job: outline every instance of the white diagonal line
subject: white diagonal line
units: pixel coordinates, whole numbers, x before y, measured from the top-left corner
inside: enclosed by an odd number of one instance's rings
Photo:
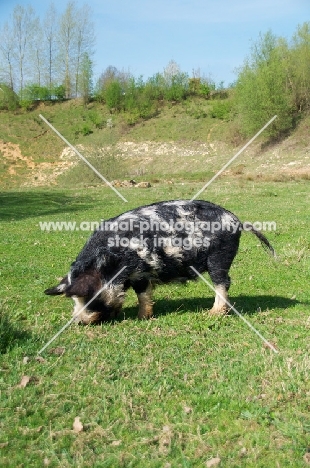
[[[89,162],[77,149],[63,137],[58,130],[40,114],[39,113],[39,117],[57,134],[74,152],[92,169],[98,177],[106,183],[123,201],[128,202],[128,201],[105,177],[90,163]]]
[[[57,337],[75,320],[88,306],[103,290],[105,288],[110,285],[113,281],[113,280],[117,278],[122,271],[127,267],[125,265],[116,275],[97,292],[92,299],[85,304],[81,310],[76,314],[55,334],[44,346],[38,353],[39,356]]]
[[[251,330],[257,334],[260,338],[270,349],[276,353],[278,353],[278,352],[274,346],[267,340],[266,340],[260,332],[246,319],[244,317],[231,303],[218,292],[215,289],[212,284],[207,281],[193,266],[189,266],[218,296],[228,305],[230,309],[232,309],[236,315],[244,321]]]
[[[268,123],[258,132],[256,134],[251,140],[246,143],[246,145],[237,152],[221,169],[221,170],[216,173],[194,196],[191,200],[192,201],[198,197],[218,176],[243,152],[267,127],[277,118],[276,114],[272,119],[270,119]]]

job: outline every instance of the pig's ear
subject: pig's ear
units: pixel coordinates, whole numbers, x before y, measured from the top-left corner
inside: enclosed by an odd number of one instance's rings
[[[100,286],[100,280],[98,274],[86,273],[81,273],[73,282],[73,284],[69,285],[65,292],[67,297],[75,296],[82,297],[92,296],[99,290]]]
[[[67,288],[69,284],[68,280],[68,276],[65,276],[60,282],[59,284],[51,288],[45,290],[44,293],[48,295],[60,295],[65,293]]]

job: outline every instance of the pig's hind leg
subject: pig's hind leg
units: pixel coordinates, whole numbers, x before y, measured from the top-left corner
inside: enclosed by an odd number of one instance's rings
[[[215,294],[215,300],[212,308],[209,313],[213,315],[222,315],[228,312],[230,306],[227,304],[228,298],[228,292],[231,282],[229,274],[229,270],[236,254],[238,246],[235,248],[231,246],[231,247],[225,250],[223,249],[214,252],[210,254],[207,261],[208,271],[214,286]]]

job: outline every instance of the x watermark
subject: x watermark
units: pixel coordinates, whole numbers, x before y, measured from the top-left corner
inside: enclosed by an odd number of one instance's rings
[[[106,283],[104,285],[92,298],[92,299],[85,304],[79,311],[78,313],[74,314],[70,320],[50,339],[38,353],[39,356],[57,337],[76,320],[79,316],[92,302],[92,301],[100,295],[102,291],[110,285],[127,267],[125,266],[120,270],[119,270],[117,274],[110,280]]]
[[[259,336],[259,337],[273,352],[278,353],[276,349],[269,341],[265,339],[261,333],[235,308],[226,298],[217,291],[215,289],[212,284],[205,279],[193,266],[189,266],[210,288],[211,289],[217,294],[238,317],[242,319],[251,330]]]
[[[114,187],[85,157],[69,142],[61,134],[58,130],[40,114],[39,113],[39,117],[57,134],[74,152],[92,169],[94,173],[110,187],[124,202],[128,202],[128,200]]]
[[[265,129],[277,118],[276,114],[272,119],[268,120],[270,121],[256,133],[252,139],[247,142],[226,164],[205,184],[194,196],[191,200],[192,201],[198,197],[218,176],[241,154]]]
[[[236,315],[244,321],[247,325],[273,352],[278,353],[275,347],[263,337],[261,333],[247,320],[243,316],[228,300],[217,291],[215,289],[212,284],[207,281],[193,266],[189,267],[208,285],[210,289],[214,291],[216,295],[218,295]],[[276,114],[258,133],[242,148],[203,186],[190,201],[194,201],[230,164],[266,129],[277,117]],[[80,309],[78,313],[74,315],[45,345],[37,354],[41,354],[73,321],[75,321],[78,317],[91,303],[94,299],[100,295],[102,291],[112,283],[126,267],[125,265],[116,275],[97,292],[91,300]],[[40,113],[40,118],[76,153],[100,178],[124,201],[128,201],[114,188],[110,182],[97,171],[82,154],[61,135]]]

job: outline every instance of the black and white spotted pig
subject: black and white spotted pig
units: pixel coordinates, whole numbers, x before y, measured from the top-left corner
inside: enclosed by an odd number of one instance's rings
[[[155,203],[137,208],[103,222],[98,230],[93,233],[71,267],[69,272],[58,285],[45,291],[49,295],[63,294],[75,301],[74,315],[83,323],[95,323],[114,318],[122,307],[126,290],[132,286],[137,295],[139,304],[138,318],[143,319],[150,318],[153,312],[152,291],[155,284],[191,280],[197,277],[191,266],[195,268],[199,273],[208,272],[213,283],[216,292],[214,305],[209,313],[218,314],[224,313],[228,309],[225,301],[230,284],[229,270],[238,249],[240,236],[245,227],[234,214],[215,204],[205,201],[174,200]],[[274,254],[274,250],[266,238],[248,222],[245,228],[256,235],[265,246]],[[100,295],[92,299],[101,289]],[[124,266],[123,271],[115,277]]]

